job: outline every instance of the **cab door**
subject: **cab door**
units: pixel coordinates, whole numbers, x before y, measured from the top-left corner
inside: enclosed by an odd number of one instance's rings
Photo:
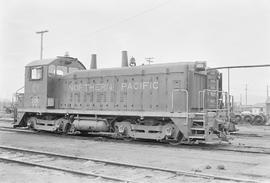
[[[64,75],[68,73],[69,69],[68,67],[61,65],[57,65],[59,64],[55,63],[48,66],[47,89],[47,108],[59,108],[60,103],[60,99],[65,98],[67,98],[66,97],[63,85],[64,80],[62,78]]]

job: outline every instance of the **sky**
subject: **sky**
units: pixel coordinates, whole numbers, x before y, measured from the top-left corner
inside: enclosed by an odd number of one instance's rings
[[[89,69],[91,54],[97,54],[98,68],[119,67],[121,63],[121,50],[127,50],[129,57],[134,56],[138,65],[145,63],[145,57],[154,57],[154,63],[162,63],[188,61],[206,61],[209,67],[240,65],[270,64],[270,0],[264,0],[128,0],[12,0],[0,0],[0,99],[10,98],[15,91],[24,85],[24,67],[27,63],[40,58],[40,36],[36,32],[42,30],[50,31],[44,35],[44,58],[51,58],[64,55],[67,51],[70,56],[78,58]],[[230,70],[230,90],[236,101],[240,102],[240,95],[242,95],[242,103],[245,103],[245,88],[247,83],[248,105],[266,101],[266,89],[270,82],[270,67],[266,68],[236,69]],[[220,70],[225,78],[223,84],[225,91],[227,88],[227,70]]]

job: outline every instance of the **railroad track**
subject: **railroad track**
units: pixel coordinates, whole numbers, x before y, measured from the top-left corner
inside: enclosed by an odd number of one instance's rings
[[[208,174],[163,168],[157,167],[123,163],[114,161],[84,157],[80,157],[71,155],[61,154],[44,151],[39,151],[21,148],[12,147],[8,146],[0,146],[0,160],[8,162],[16,163],[29,166],[34,166],[48,169],[53,170],[61,171],[82,176],[87,176],[97,178],[101,178],[105,180],[120,182],[144,182],[149,181],[149,182],[157,180],[160,182],[169,182],[174,181],[184,176],[193,178],[198,179],[204,179],[224,181],[233,182],[241,182],[252,183],[256,181],[223,176],[219,176]],[[58,166],[55,164],[61,164]],[[116,173],[119,176],[115,176]]]
[[[21,128],[23,129],[16,128],[6,127],[0,127],[0,131],[8,131],[15,132],[30,133],[37,133],[37,132],[29,130],[25,128],[26,129]]]
[[[103,137],[101,137],[107,141],[111,142],[122,143],[131,143],[144,145],[153,146],[161,146],[169,148],[195,149],[199,150],[222,151],[227,151],[240,153],[244,153],[261,154],[270,155],[270,148],[257,147],[245,146],[240,147],[236,146],[220,145],[214,146],[216,145],[203,145],[205,144],[197,145],[185,145],[185,144],[177,146],[173,146],[168,144],[157,142],[150,141],[146,141],[140,140],[142,141],[137,141],[127,142],[122,140]],[[93,138],[89,138],[89,136],[73,136],[69,135],[61,136],[62,135],[46,132],[42,132],[32,131],[25,129],[17,129],[6,127],[0,127],[0,131],[6,131],[24,133],[28,134],[43,135],[52,135],[56,137],[63,138],[70,138],[74,139],[74,138],[78,139],[89,140],[93,140]],[[102,139],[98,137],[97,140],[98,140]],[[96,140],[95,137],[94,140]],[[94,137],[96,136],[91,136]]]
[[[132,181],[127,179],[119,178],[118,177],[99,174],[96,173],[86,172],[79,170],[72,169],[60,166],[51,165],[47,163],[45,163],[41,160],[40,162],[40,156],[38,156],[35,158],[33,158],[33,155],[45,155],[48,158],[53,157],[57,157],[73,159],[70,157],[66,156],[66,157],[59,155],[51,153],[47,153],[22,149],[1,146],[0,149],[2,149],[2,151],[0,151],[0,161],[25,165],[28,166],[38,167],[47,169],[52,170],[60,171],[77,175],[82,176],[84,176],[96,178],[101,178],[105,180],[108,180],[118,182],[134,182]],[[22,156],[24,156],[23,160],[21,159],[22,155],[21,153],[25,154]],[[18,156],[15,156],[17,152]],[[34,161],[38,160],[38,163]],[[12,153],[11,157],[10,153]],[[43,159],[45,161],[44,156]]]

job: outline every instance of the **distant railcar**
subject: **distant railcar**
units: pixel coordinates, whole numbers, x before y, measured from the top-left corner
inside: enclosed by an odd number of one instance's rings
[[[54,59],[36,60],[25,66],[25,84],[24,95],[20,94],[15,127],[22,126],[28,126],[34,129],[64,133],[73,133],[77,132],[88,133],[112,134],[120,137],[132,139],[152,139],[177,144],[184,142],[189,143],[196,141],[205,142],[213,142],[226,139],[226,126],[228,122],[228,107],[227,94],[222,91],[222,75],[216,70],[207,70],[206,62],[184,62],[135,66],[133,57],[132,62],[132,67],[128,67],[127,54],[124,50],[122,58],[122,68],[96,69],[95,55],[93,58],[92,69],[86,70],[85,66],[75,58],[67,57],[58,57]]]

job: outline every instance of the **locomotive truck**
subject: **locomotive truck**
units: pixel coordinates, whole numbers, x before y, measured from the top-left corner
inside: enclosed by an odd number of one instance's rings
[[[222,92],[222,74],[215,70],[209,70],[205,62],[183,62],[160,64],[156,64],[136,66],[134,57],[131,59],[132,63],[128,64],[127,51],[122,51],[122,67],[98,69],[96,67],[96,55],[92,55],[91,68],[87,70],[78,59],[66,56],[33,61],[25,66],[25,78],[24,93],[18,93],[17,114],[14,127],[27,127],[38,130],[72,134],[80,132],[81,133],[107,134],[126,139],[150,139],[167,142],[172,144],[201,142],[208,143],[226,140],[227,131],[226,126],[229,120],[228,106],[230,102],[226,92]]]

